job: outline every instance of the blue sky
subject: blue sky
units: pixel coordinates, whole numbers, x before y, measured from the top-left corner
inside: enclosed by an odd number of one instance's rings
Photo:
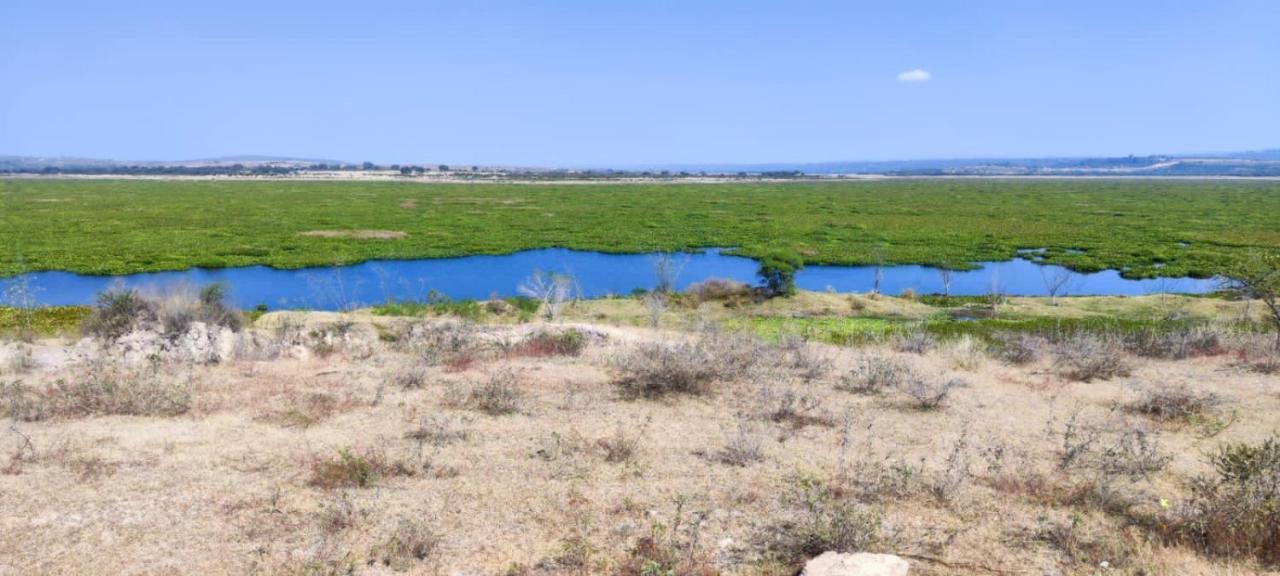
[[[287,2],[179,2],[6,0],[0,10],[0,154],[81,156],[126,159],[183,159],[238,154],[262,154],[390,162],[621,166],[633,164],[787,162],[1013,156],[1112,155],[1280,148],[1280,3],[1273,0],[780,2],[733,1]]]

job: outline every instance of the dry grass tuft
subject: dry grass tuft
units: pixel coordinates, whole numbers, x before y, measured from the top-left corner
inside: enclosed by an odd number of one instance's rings
[[[718,454],[718,461],[729,465],[743,467],[753,463],[763,461],[765,457],[765,445],[767,441],[767,430],[762,426],[745,418],[739,417],[734,428],[727,434],[726,443]]]
[[[1189,422],[1215,408],[1222,403],[1217,395],[1210,392],[1198,392],[1183,384],[1178,386],[1166,385],[1147,386],[1142,388],[1140,398],[1129,406],[1132,411],[1164,421],[1177,422]]]
[[[468,422],[463,419],[444,414],[432,414],[419,418],[414,428],[405,433],[405,438],[439,447],[467,440],[470,436],[465,427]]]
[[[399,570],[407,570],[416,562],[420,562],[433,556],[439,547],[441,539],[436,530],[427,522],[421,519],[401,518],[383,543],[376,546],[371,554],[373,562]]]
[[[698,396],[710,394],[713,383],[722,376],[716,359],[706,347],[698,343],[665,343],[643,344],[614,359],[613,368],[618,375],[613,382],[626,397],[635,398],[641,397],[656,398],[672,395],[689,395]]]
[[[510,369],[496,369],[490,371],[482,382],[477,384],[473,383],[465,397],[459,401],[455,400],[454,404],[474,409],[487,414],[496,416],[512,414],[518,412],[524,399],[524,395],[518,385],[516,373]]]
[[[643,438],[643,430],[633,435],[628,433],[620,424],[611,435],[600,439],[596,440],[595,445],[601,452],[605,461],[611,463],[625,463],[630,462],[638,456]]]
[[[912,374],[902,380],[899,384],[898,390],[912,399],[917,409],[927,411],[937,410],[945,404],[953,390],[968,387],[968,382],[960,378],[939,376],[931,377],[916,374]]]
[[[894,344],[894,348],[899,351],[921,355],[925,354],[934,350],[937,345],[935,338],[930,334],[922,330],[914,330],[903,336],[897,339]]]
[[[359,451],[349,448],[340,448],[333,457],[313,457],[310,467],[310,476],[307,483],[311,486],[327,490],[346,488],[365,488],[372,487],[382,478],[400,476],[413,476],[417,471],[406,462],[389,459],[383,451],[371,449]]]
[[[994,351],[996,356],[1002,361],[1010,365],[1021,366],[1031,364],[1040,360],[1049,344],[1044,338],[1032,335],[1008,335],[999,339]]]
[[[586,347],[586,336],[578,330],[568,329],[569,330],[557,331],[541,330],[527,336],[513,347],[510,352],[512,355],[528,357],[541,358],[556,356],[568,356],[575,357],[580,355]]]

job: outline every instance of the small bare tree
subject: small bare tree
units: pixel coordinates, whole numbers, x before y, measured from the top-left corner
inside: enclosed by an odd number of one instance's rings
[[[661,253],[653,260],[653,270],[655,278],[655,286],[653,291],[660,294],[666,294],[674,291],[679,276],[688,260],[687,256],[683,258],[678,258],[672,253]]]
[[[881,286],[884,274],[885,254],[884,246],[881,244],[873,248],[871,256],[872,261],[875,267],[874,272],[874,278],[873,293],[878,295],[881,291]]]
[[[939,275],[942,283],[943,291],[943,295],[948,298],[950,294],[950,289],[952,281],[953,270],[947,266],[949,265],[944,263],[938,270]]]
[[[539,301],[542,310],[547,319],[552,320],[558,318],[565,303],[572,295],[575,284],[573,277],[569,275],[543,271],[536,269],[517,288],[518,292],[523,295]]]
[[[24,274],[4,283],[4,287],[0,294],[0,304],[14,308],[16,323],[16,336],[20,341],[31,342],[35,336],[35,321],[34,312],[38,302],[35,296],[35,291],[30,284],[29,280]]]
[[[1051,306],[1057,306],[1057,297],[1066,295],[1075,276],[1074,272],[1069,269],[1060,267],[1051,270],[1046,267],[1041,267],[1039,270],[1045,290],[1051,301]]]
[[[1222,287],[1242,298],[1260,300],[1268,309],[1270,321],[1276,333],[1276,348],[1280,351],[1280,252],[1270,252],[1268,253],[1255,253],[1225,274],[1226,278]]]
[[[998,314],[999,307],[1004,301],[1004,297],[1003,288],[1000,283],[998,270],[993,269],[992,273],[990,286],[987,294],[987,298],[993,317]]]

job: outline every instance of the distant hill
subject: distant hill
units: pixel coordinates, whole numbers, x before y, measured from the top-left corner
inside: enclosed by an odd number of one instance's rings
[[[550,175],[596,174],[605,178],[639,174],[644,175],[744,174],[755,176],[800,177],[808,175],[982,176],[1189,176],[1280,177],[1280,148],[1256,151],[1196,154],[1107,157],[987,158],[801,163],[713,164],[677,164],[618,167],[538,168],[486,168],[487,172],[543,177]],[[70,157],[0,156],[0,172],[20,173],[155,174],[272,174],[304,172],[317,166],[329,169],[396,169],[399,165],[382,166],[331,160],[259,155],[235,155],[211,158],[176,161],[131,161]]]
[[[200,167],[212,167],[241,165],[249,168],[260,166],[293,167],[299,168],[318,164],[339,165],[348,163],[332,160],[296,158],[259,155],[239,155],[204,159],[169,161],[128,161],[92,158],[64,157],[0,156],[0,170],[19,171],[40,171],[50,167],[65,171],[74,171],[78,169],[98,170],[133,166],[149,168]]]
[[[865,161],[805,163],[717,164],[654,165],[633,168],[639,170],[658,170],[718,173],[761,173],[798,171],[807,174],[884,174],[888,175],[1027,176],[1280,176],[1280,148],[1258,151],[1188,155],[1161,155],[1114,157],[1000,158],[941,159],[894,161]]]

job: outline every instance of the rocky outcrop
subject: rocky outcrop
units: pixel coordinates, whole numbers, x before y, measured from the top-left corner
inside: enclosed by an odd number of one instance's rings
[[[909,564],[903,559],[895,555],[866,553],[846,554],[834,552],[826,552],[806,564],[801,576],[908,576]]]

